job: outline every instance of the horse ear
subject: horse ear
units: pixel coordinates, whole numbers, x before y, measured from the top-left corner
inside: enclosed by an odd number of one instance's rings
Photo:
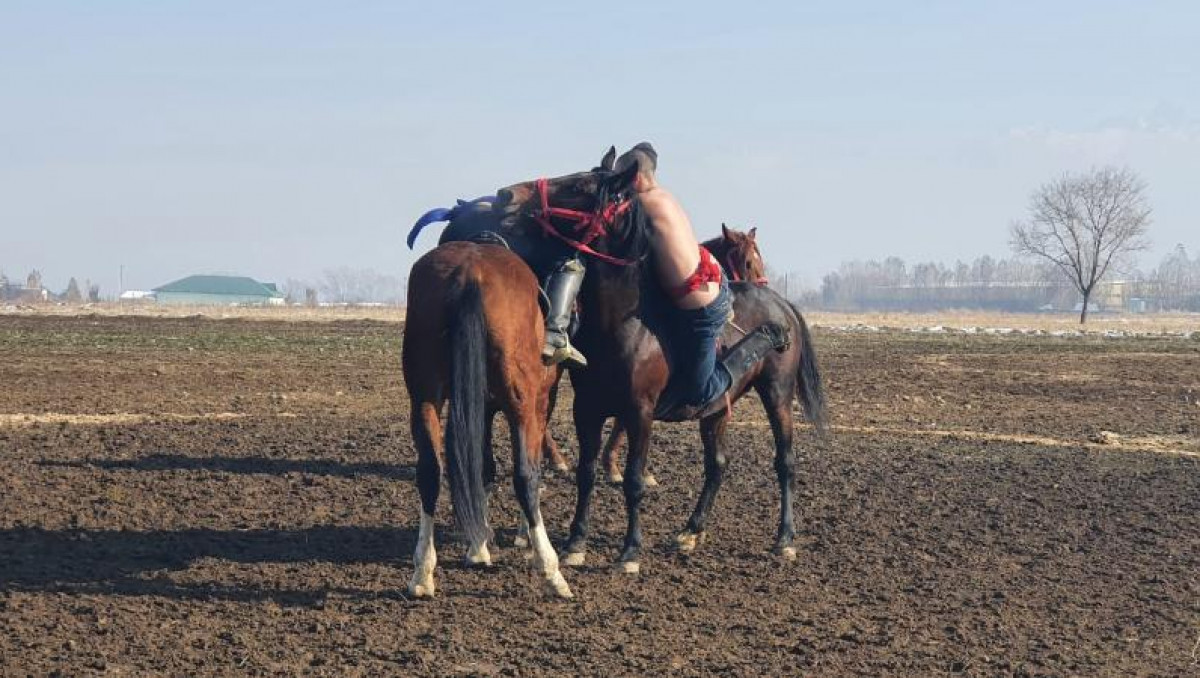
[[[612,171],[615,163],[616,153],[615,146],[611,146],[601,159],[599,167],[603,170]]]
[[[756,236],[757,227],[752,227],[748,232],[748,236],[752,241],[755,240]]]
[[[733,239],[729,230],[726,224],[723,221],[721,225],[722,231],[722,235],[723,239],[729,241]]]

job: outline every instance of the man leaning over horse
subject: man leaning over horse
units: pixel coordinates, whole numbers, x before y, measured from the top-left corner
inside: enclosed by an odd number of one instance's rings
[[[643,309],[647,322],[663,347],[670,369],[670,379],[656,409],[655,419],[677,421],[712,415],[725,407],[729,389],[773,350],[784,350],[788,344],[788,331],[772,321],[759,326],[717,360],[717,341],[725,324],[732,321],[732,297],[719,265],[708,251],[700,246],[687,216],[676,198],[657,182],[657,154],[652,145],[643,141],[614,161],[615,151],[611,148],[598,169],[621,173],[636,170],[629,193],[644,212],[651,227],[652,264],[666,300],[649,301]],[[410,246],[420,228],[433,221],[452,219],[438,243],[459,240],[494,240],[507,246],[524,259],[543,281],[548,303],[543,360],[548,364],[562,363],[573,368],[586,367],[586,358],[570,344],[571,317],[587,266],[579,251],[555,239],[506,229],[488,198],[461,204],[453,210],[434,210],[419,220],[408,240]]]
[[[689,219],[677,199],[656,181],[657,155],[650,143],[642,142],[616,160],[614,170],[619,172],[632,165],[638,166],[632,188],[633,198],[639,202],[651,228],[652,267],[667,302],[660,297],[644,305],[646,320],[662,346],[670,368],[669,384],[659,400],[655,415],[659,420],[685,420],[711,415],[725,407],[728,390],[772,350],[784,350],[788,344],[787,329],[770,321],[751,332],[717,360],[717,342],[726,323],[732,322],[732,296],[721,268],[708,249],[700,246]]]

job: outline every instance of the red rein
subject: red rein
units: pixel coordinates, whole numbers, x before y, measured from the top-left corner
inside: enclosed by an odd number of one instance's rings
[[[591,213],[550,206],[548,202],[547,179],[541,178],[536,181],[536,189],[540,196],[540,212],[534,214],[533,218],[540,224],[544,233],[560,240],[575,250],[614,265],[625,266],[633,264],[634,260],[621,259],[595,250],[590,245],[596,238],[606,234],[608,229],[629,209],[629,201],[609,204]],[[551,222],[552,217],[575,222],[574,230],[579,236],[578,241],[560,233]]]
[[[606,234],[608,229],[620,219],[631,206],[628,200],[607,205],[594,212],[587,212],[550,206],[548,200],[548,180],[540,177],[536,182],[536,189],[540,199],[540,211],[532,216],[541,227],[544,233],[560,240],[575,250],[614,265],[625,266],[634,264],[636,260],[622,259],[595,250],[590,245],[595,239]],[[692,286],[693,279],[706,278],[701,283],[719,281],[720,270],[707,249],[702,247],[701,263],[696,273],[686,282],[690,288],[682,294],[696,290],[699,285]],[[574,239],[559,232],[551,221],[552,217],[575,222],[574,229],[580,239]],[[734,250],[726,251],[725,262],[733,281],[740,283],[743,279],[733,259]],[[764,276],[751,281],[758,285],[766,285],[768,281]]]

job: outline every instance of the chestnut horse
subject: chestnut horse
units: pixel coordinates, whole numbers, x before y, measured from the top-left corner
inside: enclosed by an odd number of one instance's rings
[[[756,227],[746,232],[730,229],[722,222],[722,235],[700,244],[709,250],[720,264],[727,279],[737,282],[751,282],[761,285],[767,284],[765,265],[756,241]],[[610,483],[618,484],[623,482],[623,475],[620,469],[616,453],[624,439],[624,428],[616,422],[603,448],[600,462]],[[644,479],[648,486],[657,486],[657,481],[648,471]],[[561,460],[562,456],[556,446],[551,449],[555,459]],[[551,416],[554,410],[552,401]]]
[[[645,494],[644,473],[656,403],[667,383],[668,366],[652,329],[658,318],[646,309],[670,302],[659,288],[649,255],[650,225],[636,200],[627,209],[617,210],[629,182],[612,180],[612,171],[600,170],[511,186],[498,192],[496,206],[511,230],[554,229],[554,238],[577,245],[589,256],[589,268],[580,297],[581,323],[574,342],[590,360],[589,368],[570,372],[575,393],[573,412],[580,453],[577,471],[578,500],[563,564],[578,565],[584,563],[591,503],[604,422],[614,415],[627,432],[630,442],[623,483],[628,522],[619,565],[624,572],[638,572],[642,542],[640,506]],[[737,322],[750,329],[770,320],[790,330],[791,345],[781,353],[773,353],[731,388],[729,396],[734,401],[753,387],[762,401],[775,438],[775,469],[781,493],[780,521],[773,550],[786,558],[794,558],[793,480],[794,472],[792,401],[799,395],[807,419],[824,431],[824,398],[818,365],[807,326],[797,310],[771,289],[744,282],[730,283]],[[677,542],[682,552],[692,551],[700,542],[726,466],[724,435],[728,419],[724,410],[700,421],[705,457],[705,481],[696,506]],[[619,212],[620,217],[600,228],[582,229],[547,212],[546,206],[599,215]],[[728,325],[721,341],[726,347],[738,340],[737,327]],[[556,196],[570,196],[573,205],[559,205]]]
[[[568,599],[573,595],[559,569],[558,558],[548,538],[540,512],[538,497],[541,445],[546,429],[549,385],[557,378],[556,370],[543,366],[540,355],[544,334],[536,277],[519,257],[499,245],[454,242],[439,246],[419,259],[410,272],[402,357],[404,378],[410,396],[412,436],[417,453],[417,483],[421,501],[420,529],[413,558],[415,569],[408,591],[414,597],[431,597],[435,591],[434,517],[440,486],[440,460],[444,459],[456,521],[469,546],[468,563],[490,564],[486,500],[495,480],[490,434],[493,415],[501,411],[509,425],[513,447],[513,483],[528,531],[534,565],[554,594]],[[440,412],[448,399],[449,405],[443,446]]]

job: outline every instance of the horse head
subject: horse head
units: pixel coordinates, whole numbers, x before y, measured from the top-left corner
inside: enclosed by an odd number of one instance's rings
[[[597,167],[590,170],[552,178],[542,178],[511,185],[498,190],[493,208],[508,225],[527,223],[539,225],[545,236],[556,238],[584,254],[615,264],[628,264],[634,261],[623,257],[641,257],[645,249],[645,228],[638,209],[624,196],[632,186],[637,170],[636,164],[620,172],[614,171],[615,149],[610,148]]]
[[[725,267],[733,280],[753,282],[764,285],[767,280],[765,265],[756,241],[756,227],[746,232],[731,229],[722,222],[722,235],[719,241],[719,251],[714,253]]]

